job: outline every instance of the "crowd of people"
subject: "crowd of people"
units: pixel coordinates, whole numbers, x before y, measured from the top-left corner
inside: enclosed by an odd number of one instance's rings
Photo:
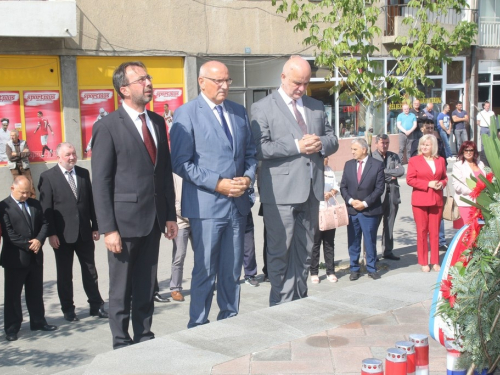
[[[416,224],[418,261],[424,272],[430,271],[427,242],[430,238],[430,266],[439,271],[439,233],[442,226],[443,189],[447,186],[446,162],[447,120],[436,116],[441,130],[436,132],[431,108],[420,112],[420,102],[414,102],[415,117],[406,103],[398,120],[400,155],[389,151],[389,135],[375,135],[375,150],[365,138],[353,138],[351,145],[352,160],[346,162],[340,183],[328,165],[329,157],[338,150],[339,144],[325,113],[323,103],[305,95],[311,76],[310,63],[298,56],[292,56],[284,65],[279,89],[252,105],[249,117],[244,107],[226,99],[232,82],[227,66],[217,60],[201,65],[198,80],[200,95],[192,100],[163,117],[146,109],[153,95],[152,79],[142,62],[125,62],[114,71],[113,84],[123,102],[117,111],[101,115],[92,128],[92,178],[86,169],[78,167],[75,146],[65,142],[56,147],[57,165],[41,174],[38,184],[39,201],[35,196],[28,163],[29,149],[14,131],[8,144],[14,177],[10,195],[0,203],[0,216],[3,244],[0,260],[5,276],[4,327],[7,341],[17,340],[22,320],[21,293],[24,286],[31,330],[57,330],[45,320],[43,300],[43,244],[47,238],[56,255],[57,289],[63,315],[68,322],[78,321],[73,300],[72,267],[74,255],[78,257],[82,271],[82,282],[88,299],[90,316],[109,319],[113,348],[117,349],[155,338],[151,328],[155,302],[168,302],[160,293],[157,276],[160,239],[162,234],[173,242],[170,288],[172,300],[183,302],[182,285],[188,242],[192,245],[194,260],[191,282],[188,329],[208,323],[214,294],[219,310],[217,320],[235,317],[239,311],[242,268],[246,284],[258,286],[252,211],[257,189],[265,230],[265,277],[270,283],[269,305],[273,306],[307,297],[309,273],[313,284],[319,283],[320,248],[323,243],[327,281],[337,282],[334,263],[335,229],[319,231],[319,209],[335,202],[339,191],[347,207],[349,222],[347,227],[351,282],[361,277],[361,240],[365,242],[367,275],[375,280],[381,277],[377,269],[376,231],[382,224],[382,257],[392,261],[401,259],[394,252],[394,225],[401,200],[398,180],[406,173],[401,159],[404,149],[408,160],[407,183],[413,188],[412,205]],[[458,196],[469,196],[465,179],[471,174],[485,173],[475,145],[464,138],[454,168],[457,178],[453,183]],[[109,278],[109,307],[107,312],[98,287],[94,244],[102,235],[108,252]],[[462,217],[467,217],[467,205],[459,202]]]

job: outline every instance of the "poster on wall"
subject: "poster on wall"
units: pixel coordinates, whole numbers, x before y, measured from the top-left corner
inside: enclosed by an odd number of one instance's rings
[[[165,119],[168,132],[172,124],[173,120],[172,121],[174,111],[183,104],[183,88],[160,88],[158,89],[153,89],[153,105],[154,111]]]
[[[25,91],[23,95],[24,101],[25,127],[27,143],[31,152],[30,161],[56,161],[57,159],[55,152],[57,146],[62,140],[61,112],[60,103],[60,92],[57,90],[45,90],[43,91]]]
[[[80,90],[80,111],[81,119],[82,145],[84,158],[87,158],[91,156],[91,150],[92,128],[95,123],[102,118],[115,110],[114,90],[110,89],[103,89],[101,90]]]
[[[22,126],[20,108],[20,95],[19,91],[0,91],[0,118],[2,122],[0,129],[0,165],[5,165],[7,162],[7,156],[5,152],[6,143],[10,140],[10,131],[17,129],[20,134],[20,138],[24,140],[24,136],[22,133]]]

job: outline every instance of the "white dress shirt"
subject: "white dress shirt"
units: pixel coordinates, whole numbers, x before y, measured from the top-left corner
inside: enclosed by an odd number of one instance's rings
[[[291,113],[293,117],[297,120],[294,112],[292,103],[295,99],[290,98],[284,91],[282,87],[280,86],[279,90],[278,88],[278,93],[280,94]],[[303,119],[307,126],[306,116],[305,115],[305,111],[302,98],[300,98],[296,100],[296,107],[299,113],[302,115]],[[299,140],[295,138],[295,143],[298,150],[300,154],[300,151]]]
[[[213,103],[210,99],[208,99],[202,92],[201,95],[207,103],[214,114],[218,120],[222,128],[222,121],[216,108],[217,104]],[[223,114],[228,126],[231,134],[234,138],[234,134],[228,112],[227,112],[224,103],[224,102],[220,104],[223,110]]]
[[[368,158],[368,156],[365,157],[365,158],[361,160],[363,163],[361,169],[361,175],[362,177]],[[356,163],[356,174],[359,167],[359,164],[360,160],[357,160]],[[348,202],[349,205],[353,205],[351,204],[354,199],[352,198],[350,198]],[[362,201],[362,202],[366,209],[368,206],[368,204],[364,201]]]
[[[21,202],[15,199],[12,195],[11,193],[11,195],[12,199],[16,202],[20,210],[22,210],[22,205],[25,205],[27,211],[30,216],[31,216],[31,212],[30,211],[29,206],[26,202],[25,200],[25,202]]]
[[[69,171],[64,168],[59,164],[58,165],[62,172],[65,178],[68,182],[69,185],[69,178],[68,174],[65,173],[68,172],[72,177],[75,183],[76,188],[77,186],[77,182],[76,173],[74,168]]]
[[[143,141],[144,141],[144,137],[142,131],[142,121],[139,117],[140,114],[145,113],[146,124],[151,134],[154,141],[156,148],[158,145],[156,135],[154,128],[148,115],[146,110],[142,113],[138,112],[127,105],[123,101],[122,106],[129,116],[133,122]]]

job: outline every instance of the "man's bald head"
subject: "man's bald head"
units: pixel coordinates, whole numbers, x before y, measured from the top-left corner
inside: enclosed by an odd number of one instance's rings
[[[209,100],[218,105],[222,103],[227,97],[231,81],[228,69],[224,64],[218,61],[208,61],[200,67],[200,70],[198,80],[199,85],[202,92]]]
[[[311,77],[311,68],[308,61],[299,56],[292,56],[285,64],[281,76],[282,85],[281,86],[285,93],[292,99],[297,100],[305,94]]]
[[[15,199],[20,202],[24,202],[30,197],[31,193],[31,181],[27,177],[23,176],[17,176],[14,180],[11,186],[11,193],[14,198]]]

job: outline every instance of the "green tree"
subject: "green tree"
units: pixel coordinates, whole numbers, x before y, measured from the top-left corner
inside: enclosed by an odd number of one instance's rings
[[[477,33],[477,23],[468,21],[474,18],[466,0],[412,0],[406,5],[409,16],[404,17],[402,24],[409,29],[406,35],[397,37],[387,53],[395,59],[396,64],[389,74],[385,75],[379,61],[375,59],[381,53],[373,42],[374,38],[382,36],[385,22],[385,15],[382,2],[375,0],[324,0],[317,2],[297,0],[281,0],[276,12],[287,14],[286,21],[295,23],[293,28],[297,32],[308,32],[303,44],[315,47],[316,65],[330,69],[330,78],[338,67],[339,76],[344,78],[343,99],[361,103],[370,114],[374,109],[389,100],[400,101],[405,96],[421,98],[423,94],[418,90],[416,82],[420,82],[425,86],[432,86],[433,82],[427,76],[428,72],[440,73],[443,62],[450,62],[451,58],[467,50],[474,41]],[[464,20],[457,23],[452,30],[441,23],[439,18],[449,14],[455,14]],[[330,92],[340,91],[341,82],[333,86]],[[272,1],[276,6],[277,0]]]

